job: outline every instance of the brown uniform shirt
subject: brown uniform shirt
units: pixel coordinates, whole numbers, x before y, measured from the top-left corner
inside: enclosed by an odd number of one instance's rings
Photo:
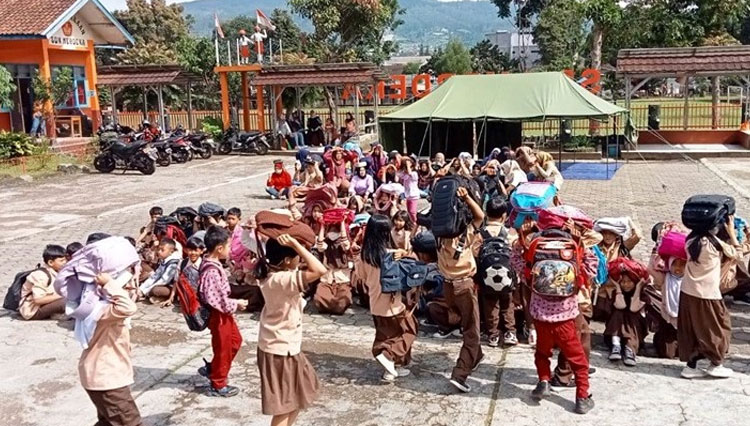
[[[259,281],[259,285],[265,301],[265,305],[261,313],[259,324],[258,346],[263,352],[283,356],[292,356],[301,353],[302,329],[302,318],[304,303],[302,295],[305,289],[301,271],[278,271],[272,272],[264,279]]]
[[[440,271],[447,280],[453,280],[470,277],[473,277],[477,270],[476,262],[472,250],[473,243],[476,236],[474,227],[469,225],[463,250],[456,260],[454,256],[462,236],[450,239],[441,239],[438,254],[438,267]]]
[[[380,281],[380,269],[361,261],[356,265],[359,269],[357,272],[359,276],[363,278],[366,286],[370,301],[370,306],[371,314],[375,316],[386,317],[393,317],[403,312],[406,308],[402,301],[402,296],[401,292],[393,293],[382,293],[382,289]]]
[[[48,267],[44,267],[45,271],[41,270],[37,270],[28,275],[22,287],[21,294],[21,302],[19,306],[19,314],[25,319],[30,319],[38,312],[40,305],[34,302],[34,298],[39,298],[56,294],[53,284],[57,274],[54,270]]]

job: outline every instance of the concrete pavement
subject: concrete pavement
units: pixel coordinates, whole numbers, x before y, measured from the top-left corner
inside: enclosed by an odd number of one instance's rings
[[[413,374],[390,385],[380,382],[381,369],[369,353],[374,333],[369,313],[356,307],[340,318],[311,313],[305,316],[303,349],[317,370],[323,385],[320,400],[300,417],[298,425],[447,425],[554,424],[739,425],[748,423],[744,412],[750,401],[750,308],[730,304],[733,323],[732,349],[727,364],[738,372],[732,379],[687,381],[679,378],[680,363],[641,356],[637,367],[629,368],[608,362],[600,338],[595,338],[591,361],[599,370],[590,380],[597,407],[585,417],[572,413],[574,390],[562,390],[540,404],[533,403],[528,396],[536,381],[532,350],[524,345],[505,350],[483,347],[488,356],[469,382],[475,390],[469,394],[457,394],[447,380],[461,344],[458,339],[436,340],[422,332],[414,347]],[[154,176],[131,174],[65,176],[30,185],[0,187],[0,251],[6,263],[0,271],[0,291],[4,292],[15,273],[37,264],[44,244],[66,244],[97,231],[133,236],[146,221],[149,206],[160,205],[167,211],[183,205],[196,206],[206,200],[228,207],[239,206],[245,214],[284,204],[263,196],[264,182],[272,167],[272,157],[216,157],[206,161],[158,169]],[[259,378],[255,361],[257,322],[254,314],[237,314],[245,342],[230,374],[230,381],[243,389],[239,396],[229,399],[208,398],[201,393],[207,382],[195,373],[203,357],[211,358],[209,333],[191,333],[176,310],[140,304],[132,332],[136,384],[133,388],[146,425],[267,425],[271,419],[260,414]],[[79,383],[76,369],[80,349],[72,337],[70,321],[26,323],[3,311],[0,315],[0,367],[4,373],[0,383],[0,425],[69,425],[94,424],[96,413]],[[702,192],[723,192],[737,197],[739,214],[750,217],[750,202],[705,166],[689,162],[627,163],[611,181],[566,181],[562,198],[595,216],[631,215],[642,226],[646,240],[652,225],[659,220],[678,219],[681,205],[688,196]],[[652,246],[645,240],[635,251],[643,259]],[[741,165],[714,164],[722,171],[741,170]]]

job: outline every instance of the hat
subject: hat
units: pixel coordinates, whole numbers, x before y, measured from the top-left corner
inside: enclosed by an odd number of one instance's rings
[[[275,160],[273,162],[274,165],[279,164],[283,164],[283,160],[279,159]]]
[[[299,221],[293,221],[288,215],[267,211],[261,211],[255,216],[258,233],[267,237],[275,239],[284,234],[288,234],[305,246],[309,248],[315,243],[315,234],[309,226]]]
[[[362,168],[367,168],[368,166],[367,162],[363,161],[360,161],[356,166],[357,169]]]

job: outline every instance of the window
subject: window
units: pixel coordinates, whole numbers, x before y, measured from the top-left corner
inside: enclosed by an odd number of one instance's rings
[[[38,66],[31,64],[6,64],[5,66],[11,74],[12,78],[17,79],[28,78],[32,78],[36,72]]]
[[[57,107],[59,108],[73,108],[88,107],[87,84],[85,72],[85,68],[77,66],[67,66],[63,67],[59,66],[54,66],[52,69],[53,80],[62,69],[71,69],[73,80],[73,85],[71,93],[67,100]]]

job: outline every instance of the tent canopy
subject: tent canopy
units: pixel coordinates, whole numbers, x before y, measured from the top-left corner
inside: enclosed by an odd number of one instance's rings
[[[414,103],[387,115],[379,117],[381,121],[450,120],[478,120],[482,119],[512,121],[555,119],[594,118],[602,118],[626,112],[626,110],[604,100],[585,89],[560,72],[545,72],[541,73],[530,73],[487,75],[460,75],[451,77],[428,95]]]

